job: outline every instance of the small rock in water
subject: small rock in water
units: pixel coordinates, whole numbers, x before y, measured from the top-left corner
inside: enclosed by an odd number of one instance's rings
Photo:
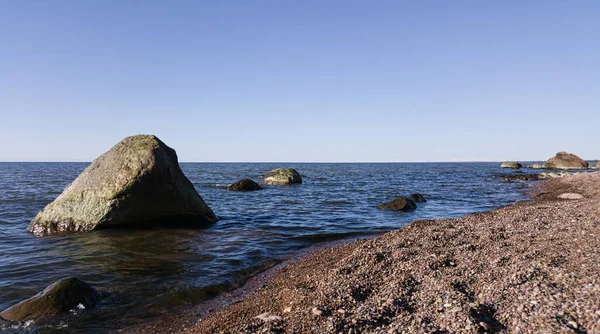
[[[508,161],[510,162],[504,162],[501,164],[501,168],[507,168],[518,169],[522,167],[522,166],[520,163],[512,161]]]
[[[291,168],[278,168],[267,173],[262,183],[270,185],[281,185],[298,184],[302,184],[302,179],[299,173],[295,170]]]
[[[263,189],[261,186],[252,180],[248,179],[243,179],[227,186],[227,190],[238,191],[254,191]]]
[[[401,211],[411,211],[417,209],[416,205],[414,201],[408,198],[404,197],[400,197],[388,202],[377,205],[377,208],[382,210]]]
[[[73,309],[83,309],[93,307],[101,299],[101,295],[97,290],[87,283],[76,278],[72,277],[57,281],[36,295],[0,312],[0,318],[11,321],[18,322],[25,322],[29,321],[37,323],[49,320],[62,313],[66,313]]]
[[[427,202],[423,195],[419,193],[415,193],[408,196],[408,199],[410,199],[415,202]]]

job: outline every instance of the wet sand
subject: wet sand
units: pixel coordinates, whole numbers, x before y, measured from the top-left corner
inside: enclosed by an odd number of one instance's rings
[[[233,304],[214,304],[215,309],[225,306],[220,311],[208,313],[194,307],[176,316],[169,316],[130,330],[134,332],[187,333],[303,333],[496,333],[600,333],[600,173],[595,172],[555,179],[539,184],[532,196],[534,201],[455,219],[427,220],[416,221],[403,228],[372,239],[358,241],[310,254],[302,259],[277,268],[272,275],[256,280],[243,292],[231,295]],[[584,196],[580,199],[558,199],[562,193],[576,193]]]

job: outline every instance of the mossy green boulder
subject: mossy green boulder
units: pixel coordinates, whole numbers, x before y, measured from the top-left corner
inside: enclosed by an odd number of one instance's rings
[[[57,281],[36,295],[17,304],[1,312],[0,317],[6,320],[14,322],[22,322],[31,321],[38,323],[50,320],[59,314],[68,312],[73,309],[94,307],[101,299],[101,294],[93,287],[87,283],[74,277],[70,277]]]
[[[143,227],[159,225],[168,226],[206,227],[218,220],[214,213],[205,203],[192,184],[181,171],[176,152],[153,135],[136,135],[124,139],[91,163],[57,198],[38,213],[28,227],[28,231],[38,236],[67,231],[72,232],[90,231],[95,229],[121,227]]]
[[[401,211],[411,211],[417,209],[416,203],[412,200],[408,198],[401,196],[391,201],[377,205],[377,208],[382,210]]]
[[[266,173],[264,179],[263,184],[274,185],[279,185],[300,184],[302,183],[302,179],[299,173],[295,170],[291,168],[279,168]]]

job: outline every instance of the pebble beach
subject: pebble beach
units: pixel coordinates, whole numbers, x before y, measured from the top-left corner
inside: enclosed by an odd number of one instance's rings
[[[462,218],[414,221],[407,226],[372,239],[358,240],[348,244],[315,252],[279,268],[263,282],[250,288],[251,292],[231,304],[206,314],[193,307],[179,315],[153,321],[131,331],[139,332],[188,333],[540,333],[600,333],[600,172],[579,174],[550,180],[533,187],[531,200],[487,212],[468,215]]]

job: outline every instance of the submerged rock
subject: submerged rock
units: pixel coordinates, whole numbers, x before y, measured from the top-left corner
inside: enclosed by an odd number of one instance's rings
[[[421,202],[427,202],[423,195],[418,193],[416,193],[408,196],[408,199],[410,199],[416,203]]]
[[[1,312],[0,317],[8,321],[19,322],[32,321],[36,323],[47,321],[60,314],[68,312],[73,309],[80,308],[90,308],[95,306],[101,299],[101,294],[93,287],[87,283],[76,278],[70,277],[58,281],[49,286],[41,292],[32,297],[21,302]]]
[[[537,174],[518,174],[514,175],[506,175],[502,178],[504,182],[509,182],[517,180],[520,181],[535,181],[539,180],[539,175]]]
[[[518,169],[522,167],[522,165],[520,163],[511,161],[509,162],[504,162],[501,164],[501,168],[509,168]]]
[[[219,220],[206,204],[180,169],[176,152],[153,135],[137,135],[124,139],[94,161],[52,202],[45,207],[33,220],[28,227],[28,231],[39,236],[64,231],[80,232],[103,228],[159,225],[174,226],[204,227]]]
[[[291,168],[279,168],[266,173],[263,183],[270,185],[279,185],[298,184],[302,184],[302,179],[299,173],[295,170]]]
[[[229,190],[236,191],[254,191],[263,189],[261,186],[252,180],[248,179],[243,179],[227,186],[228,191]]]
[[[417,207],[414,201],[408,198],[404,197],[400,197],[388,202],[377,205],[377,208],[382,210],[403,211],[411,211],[416,209]]]
[[[586,161],[573,154],[565,152],[558,152],[555,157],[549,159],[545,162],[544,167],[548,169],[588,169],[589,165]]]
[[[573,175],[573,173],[571,173],[562,171],[560,172],[543,172],[539,174],[538,175],[538,179],[542,180],[546,180],[548,179],[564,177],[566,176]]]

